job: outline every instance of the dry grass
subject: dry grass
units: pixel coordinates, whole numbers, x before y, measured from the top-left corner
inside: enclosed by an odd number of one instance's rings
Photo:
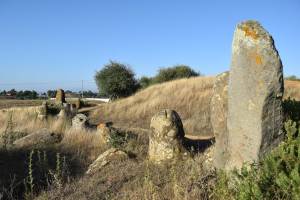
[[[35,111],[37,107],[27,107],[23,108],[12,108],[4,110],[0,110],[0,124],[3,126],[0,126],[0,134],[4,132],[7,126],[8,121],[11,117],[13,125],[13,131],[18,132],[30,133],[34,132],[39,129],[43,128],[47,128],[55,132],[60,133],[64,133],[67,128],[69,128],[70,121],[63,119],[59,119],[53,116],[49,116],[46,120],[39,120],[38,115]]]
[[[196,77],[198,78],[182,79],[161,84],[154,85],[133,95],[133,96],[103,105],[91,115],[95,122],[108,121],[113,121],[117,126],[124,127],[134,127],[149,128],[151,117],[160,110],[167,108],[176,110],[179,114],[183,122],[186,134],[193,135],[211,135],[212,133],[210,123],[210,117],[209,108],[214,78],[212,77]]]
[[[125,161],[113,162],[109,164],[92,176],[84,176],[65,185],[62,190],[55,189],[43,193],[36,199],[76,199],[80,200],[87,199],[109,199],[154,200],[158,200],[163,199],[167,200],[196,199],[211,199],[213,191],[212,191],[215,179],[214,173],[205,171],[202,165],[204,157],[199,154],[194,157],[191,157],[186,160],[178,160],[177,162],[169,163],[159,166],[154,165],[145,160],[142,161],[131,159]]]
[[[300,81],[297,81],[285,80],[284,85],[285,83],[285,93],[284,97],[286,98],[290,97],[295,100],[300,101]]]
[[[176,110],[179,114],[183,122],[185,130],[187,135],[204,136],[211,136],[212,134],[210,119],[210,101],[212,94],[212,90],[214,78],[212,77],[199,77],[195,78],[177,80],[152,86],[141,91],[130,97],[106,104],[101,105],[99,109],[92,114],[92,118],[95,123],[106,121],[113,121],[117,126],[122,127],[130,128],[134,127],[149,128],[151,117],[161,109],[168,108]],[[285,98],[290,97],[300,101],[300,82],[285,80]]]
[[[15,107],[19,107],[32,106],[37,106],[42,104],[43,100],[24,100],[8,99],[0,99],[0,109]]]
[[[148,136],[148,130],[142,128],[148,128],[152,116],[161,109],[168,108],[176,110],[181,116],[187,134],[194,134],[205,135],[210,133],[209,104],[212,93],[213,77],[199,77],[198,78],[184,79],[153,86],[141,91],[134,96],[104,105],[93,114],[94,121],[111,121],[127,130],[138,134],[137,138],[129,140],[122,149],[135,155],[126,161],[110,163],[98,173],[92,176],[83,175],[88,166],[97,158],[99,154],[105,151],[109,146],[100,142],[99,135],[95,134],[95,130],[91,130],[76,132],[70,130],[70,119],[59,120],[55,117],[50,117],[45,121],[38,120],[37,115],[29,110],[35,108],[13,109],[9,112],[0,111],[0,133],[4,132],[8,118],[12,115],[14,131],[25,132],[29,134],[40,128],[47,128],[64,135],[62,142],[48,149],[54,157],[57,151],[66,157],[71,171],[70,179],[62,189],[54,188],[49,188],[40,194],[37,199],[142,199],[207,199],[212,197],[215,181],[215,174],[204,170],[202,165],[206,159],[201,154],[161,167],[154,166],[147,162]],[[0,165],[1,176],[0,186],[7,186],[7,182],[13,174],[19,175],[20,180],[26,176],[27,152],[12,152],[2,151],[1,155],[6,161]],[[300,100],[300,83],[293,81],[285,81],[285,98],[290,97]],[[1,183],[1,179],[7,181]]]

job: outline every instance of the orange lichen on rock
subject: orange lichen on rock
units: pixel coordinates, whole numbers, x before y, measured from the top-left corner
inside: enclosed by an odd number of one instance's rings
[[[249,57],[252,59],[254,59],[256,64],[259,65],[261,65],[263,61],[262,56],[261,56],[256,52],[251,52],[253,53],[249,53]]]
[[[262,63],[262,59],[260,55],[256,55],[255,58],[256,64],[257,64],[261,65]]]
[[[104,123],[100,123],[97,127],[97,129],[102,129],[108,126]]]
[[[253,38],[253,39],[257,39],[258,37],[258,33],[257,35],[256,31],[251,28],[250,28],[247,26],[243,26],[242,29],[245,33],[245,36],[249,36]]]

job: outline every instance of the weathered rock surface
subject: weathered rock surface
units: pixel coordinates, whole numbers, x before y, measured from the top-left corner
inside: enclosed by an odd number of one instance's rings
[[[232,56],[228,92],[228,143],[229,159],[226,165],[226,169],[240,168],[244,162],[251,162],[256,161],[280,141],[283,120],[282,113],[283,79],[282,64],[272,38],[269,34],[258,22],[252,21],[247,21],[237,25],[234,35],[232,47]]]
[[[17,140],[13,143],[14,147],[21,148],[32,147],[36,147],[48,145],[53,144],[60,142],[62,138],[61,135],[56,134],[45,128],[37,131],[36,132],[26,136],[22,138]]]
[[[171,159],[176,157],[183,149],[182,143],[185,134],[183,127],[182,122],[177,112],[167,109],[159,112],[152,117],[150,126],[151,132],[149,139],[149,160],[150,160],[156,163],[160,163],[162,161]]]
[[[58,104],[62,104],[66,102],[65,99],[65,94],[64,90],[60,89],[58,89],[56,93],[56,103]]]
[[[108,143],[110,138],[110,135],[111,131],[110,126],[108,123],[100,123],[97,127],[97,132],[100,136],[100,142],[104,143]]]
[[[83,130],[87,128],[88,124],[88,117],[86,115],[79,113],[81,114],[77,114],[74,118],[73,116],[72,123],[72,129],[75,130]]]
[[[211,122],[215,138],[215,142],[214,159],[214,166],[217,168],[224,168],[226,162],[228,158],[228,154],[227,150],[228,140],[227,119],[228,105],[228,88],[229,72],[224,72],[216,77],[214,84],[213,91],[213,95],[211,101]]]
[[[123,151],[119,150],[115,148],[111,148],[103,153],[89,166],[87,172],[85,173],[90,175],[95,173],[103,168],[104,166],[113,161],[120,160],[124,160],[128,158],[128,155]]]
[[[57,117],[59,120],[66,120],[66,119],[68,116],[65,110],[66,109],[61,109],[58,114]]]
[[[43,120],[47,118],[47,110],[48,108],[47,103],[48,102],[44,101],[41,106],[39,106],[37,111],[38,115],[37,117],[42,120]]]
[[[76,109],[80,109],[82,107],[82,103],[80,99],[81,98],[76,98],[75,103],[75,105]]]

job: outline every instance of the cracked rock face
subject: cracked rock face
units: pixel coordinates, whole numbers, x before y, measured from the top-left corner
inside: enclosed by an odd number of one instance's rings
[[[214,162],[214,166],[219,169],[224,167],[228,157],[227,147],[228,143],[227,117],[228,109],[228,88],[229,72],[224,72],[216,77],[214,84],[213,91],[213,95],[211,101],[211,123],[213,130],[215,138],[215,148],[213,157]]]
[[[172,110],[167,109],[159,112],[152,117],[150,126],[151,132],[149,139],[149,160],[158,163],[162,162],[162,161],[171,159],[176,157],[177,154],[181,152],[182,146],[182,141],[184,137],[184,131],[183,127],[182,122],[179,116],[176,112]]]
[[[56,103],[58,104],[62,104],[66,102],[65,99],[65,94],[64,90],[60,89],[58,89],[56,93]]]
[[[74,118],[73,116],[72,123],[72,129],[77,130],[83,130],[87,128],[88,122],[87,124],[88,120],[88,117],[86,115],[82,114],[77,114]]]
[[[282,111],[283,79],[282,63],[271,36],[257,21],[246,21],[237,25],[234,35],[232,46],[232,53],[228,92],[228,119],[227,123],[228,131],[228,148],[229,158],[226,165],[226,169],[240,168],[244,162],[251,162],[256,161],[280,141],[282,135],[281,131],[283,122]]]
[[[100,155],[98,157],[88,168],[88,169],[86,172],[86,174],[91,175],[96,173],[102,169],[102,168],[108,164],[113,161],[118,161],[128,159],[128,155],[125,152],[115,148],[111,148]]]

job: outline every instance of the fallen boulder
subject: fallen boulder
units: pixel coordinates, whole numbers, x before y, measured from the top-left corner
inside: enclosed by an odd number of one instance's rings
[[[62,137],[61,135],[54,133],[48,129],[44,128],[33,133],[14,141],[13,146],[17,148],[37,147],[42,147],[46,145],[49,145],[57,143],[61,141]]]
[[[109,163],[113,161],[119,160],[124,160],[128,159],[128,155],[125,152],[115,148],[111,148],[100,155],[99,156],[88,168],[88,169],[86,172],[86,174],[90,175],[96,173]]]

